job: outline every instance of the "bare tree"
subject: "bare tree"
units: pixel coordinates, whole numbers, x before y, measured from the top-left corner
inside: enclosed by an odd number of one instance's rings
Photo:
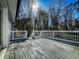
[[[74,18],[73,19],[74,15],[74,7],[72,3],[68,5],[64,8],[63,12],[64,11],[63,15],[66,22],[65,23],[67,26],[68,28],[69,26],[68,30],[72,28],[72,22]]]
[[[44,10],[40,8],[37,13],[37,20],[34,22],[37,22],[38,29],[41,30],[48,30],[48,13]]]
[[[63,0],[50,0],[49,5],[49,16],[51,17],[52,25],[53,23],[53,28],[54,30],[58,30],[58,26],[59,18],[61,14],[62,10]]]
[[[31,18],[32,16],[32,5],[34,4],[34,0],[27,0],[27,5],[28,13],[28,17]]]
[[[69,11],[66,9],[64,9],[63,12],[64,21],[65,23],[63,25],[64,29],[67,30],[68,30],[68,26],[67,22],[69,15]]]

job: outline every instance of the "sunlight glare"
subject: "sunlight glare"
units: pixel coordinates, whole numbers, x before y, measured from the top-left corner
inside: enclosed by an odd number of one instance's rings
[[[38,10],[38,4],[33,4],[32,6],[32,10],[35,12],[39,11]]]

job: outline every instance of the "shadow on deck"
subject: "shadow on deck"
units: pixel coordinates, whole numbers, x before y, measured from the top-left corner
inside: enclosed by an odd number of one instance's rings
[[[41,38],[43,39],[33,40],[27,40],[23,42],[11,44],[8,48],[8,49],[5,55],[4,59],[79,59],[79,47],[75,46],[62,43],[47,39]]]
[[[27,38],[23,38],[25,39],[22,38],[20,39],[18,39],[10,40],[10,44],[14,43],[18,43],[23,42],[27,40]]]

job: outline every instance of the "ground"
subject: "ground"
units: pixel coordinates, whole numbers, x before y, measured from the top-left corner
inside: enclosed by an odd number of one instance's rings
[[[9,46],[5,55],[4,59],[79,59],[79,47],[67,44],[66,44],[52,40],[48,39],[40,38],[42,39],[31,40],[27,40],[24,42],[12,44]]]

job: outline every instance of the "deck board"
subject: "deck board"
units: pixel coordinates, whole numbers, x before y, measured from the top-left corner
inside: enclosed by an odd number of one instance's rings
[[[28,40],[24,42],[12,44],[10,45],[5,55],[5,59],[79,59],[79,47],[67,44],[62,43],[47,39],[41,38],[43,39],[32,40]]]

